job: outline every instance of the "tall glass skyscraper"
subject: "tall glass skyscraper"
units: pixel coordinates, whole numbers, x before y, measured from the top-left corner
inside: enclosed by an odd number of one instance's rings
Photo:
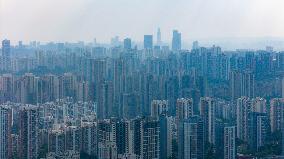
[[[173,31],[172,44],[172,50],[175,51],[181,50],[181,33],[180,33],[176,30]]]
[[[152,49],[153,47],[153,36],[151,35],[144,35],[144,49]]]

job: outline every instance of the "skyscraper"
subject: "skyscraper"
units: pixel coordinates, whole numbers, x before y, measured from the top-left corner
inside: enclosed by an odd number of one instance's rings
[[[113,96],[113,85],[112,81],[104,81],[106,82],[102,82],[98,88],[100,90],[96,91],[98,92],[97,97],[98,95],[98,104],[97,113],[98,119],[104,119],[108,118],[112,116]]]
[[[152,49],[153,47],[153,36],[151,35],[144,35],[144,49]]]
[[[282,131],[282,154],[284,157],[284,109],[282,112],[282,129],[281,127]]]
[[[242,73],[241,84],[241,94],[242,96],[246,96],[250,98],[254,98],[255,96],[255,74],[254,76],[253,72],[249,71],[246,71]]]
[[[235,126],[225,126],[224,129],[224,159],[235,159],[236,157],[236,131]]]
[[[1,159],[12,158],[12,146],[11,133],[12,115],[12,111],[9,107],[4,105],[0,105],[0,157]]]
[[[10,68],[10,62],[11,64],[10,55],[11,53],[10,40],[9,40],[6,39],[2,41],[2,53],[3,65],[2,67],[4,68],[0,68],[1,69],[5,71],[9,70]]]
[[[2,56],[5,57],[10,57],[10,49],[11,51],[10,46],[10,40],[5,39],[5,40],[2,41]]]
[[[199,44],[198,41],[194,41],[192,45],[192,50],[197,50],[199,48]]]
[[[249,131],[248,128],[249,122],[248,124],[249,115],[252,110],[252,103],[250,99],[246,97],[242,97],[237,100],[237,113],[236,111],[237,117],[237,137],[242,140],[244,141],[248,141],[248,135]]]
[[[175,51],[181,50],[181,33],[180,33],[176,30],[173,31],[172,44],[172,50]]]
[[[212,144],[215,144],[215,133],[216,133],[215,129],[216,123],[215,125],[216,114],[215,116],[216,110],[216,102],[213,98],[207,97],[202,97],[204,98],[200,98],[200,112],[201,118],[202,116],[204,120],[205,132],[205,136],[206,136],[205,140],[207,143],[207,141]]]
[[[257,97],[252,99],[253,108],[252,108],[254,112],[264,113],[268,113],[266,104],[266,100],[263,98]]]
[[[69,126],[65,128],[65,138],[66,142],[65,146],[66,150],[72,150],[70,151],[80,152],[81,140],[81,131],[79,127],[75,126]]]
[[[178,121],[176,122],[181,121],[185,119],[187,119],[192,116],[193,116],[193,103],[192,99],[186,98],[179,98],[178,100],[177,98],[176,111],[176,118]]]
[[[124,38],[124,49],[128,50],[131,49],[131,39],[130,38],[126,38],[125,40]]]
[[[147,159],[159,159],[160,151],[160,139],[159,134],[160,136],[160,131],[159,122],[156,120],[152,120],[154,119],[147,118],[143,123],[143,149],[142,158]]]
[[[247,71],[243,72],[236,71],[232,71],[231,73],[230,71],[230,83],[231,99],[233,100],[241,97],[242,96],[246,96],[250,98],[254,98],[255,96],[255,75],[251,72]]]
[[[151,116],[155,118],[157,118],[162,114],[167,114],[168,112],[168,101],[166,100],[153,100],[151,103]]]
[[[38,157],[38,153],[39,147],[38,143],[39,137],[38,139],[39,131],[39,113],[38,108],[37,106],[29,105],[25,105],[27,106],[22,106],[19,113],[19,118],[20,116],[19,123],[20,121],[19,128],[20,132],[19,133],[19,157],[22,158],[32,159]]]
[[[271,132],[280,131],[282,126],[281,127],[282,122],[284,119],[282,115],[284,112],[284,98],[275,98],[270,100],[270,120]]]
[[[241,73],[238,71],[231,71],[229,76],[230,86],[230,92],[231,100],[235,100],[241,97]]]
[[[99,142],[98,145],[98,158],[101,159],[117,159],[117,148],[115,143],[113,142]]]
[[[259,148],[263,146],[264,146],[265,142],[267,138],[268,132],[268,119],[266,114],[265,113],[251,112],[250,114],[249,112],[248,125],[248,139],[249,149],[252,151],[259,151]]]
[[[161,36],[161,32],[160,28],[158,28],[157,33],[157,44],[159,47],[162,43]]]
[[[130,145],[131,145],[130,132],[130,122],[128,121],[120,120],[115,123],[116,135],[116,139],[117,153],[119,157],[123,156],[125,154],[129,154],[131,150]]]
[[[204,137],[205,137],[204,133],[204,129],[205,129],[203,120],[199,116],[195,116],[180,122],[178,125],[178,159],[203,159],[204,157],[204,150],[205,142]]]
[[[143,143],[143,119],[141,118],[135,118],[137,119],[133,119],[131,125],[132,123],[131,129],[132,127],[133,135],[133,153],[138,156],[141,156],[143,152],[142,153],[143,149],[143,145],[142,147]]]
[[[83,122],[82,125],[82,151],[88,154],[88,155],[95,156],[97,155],[97,123],[93,122]]]
[[[119,37],[118,36],[114,36],[116,37],[111,38],[111,45],[115,47],[116,47],[120,45]]]
[[[137,94],[133,93],[124,93],[122,96],[122,109],[120,110],[122,114],[122,117],[128,119],[132,119],[134,118],[140,114],[139,97]]]
[[[284,76],[282,79],[282,98],[284,98]]]
[[[173,138],[174,118],[172,117],[170,117],[163,115],[159,117],[160,133],[160,158],[172,158],[173,156]]]
[[[48,152],[52,152],[56,154],[57,155],[62,155],[65,151],[65,135],[63,130],[53,130],[48,133]]]

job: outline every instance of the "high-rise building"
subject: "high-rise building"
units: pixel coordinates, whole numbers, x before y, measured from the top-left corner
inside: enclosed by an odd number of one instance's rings
[[[282,126],[281,125],[284,120],[282,113],[283,115],[284,113],[284,98],[275,98],[270,100],[270,120],[271,132],[280,131]]]
[[[10,47],[10,40],[5,39],[5,40],[2,41],[2,56],[5,57],[10,57],[11,48]]]
[[[216,122],[216,102],[213,98],[207,97],[204,97],[200,98],[200,112],[201,118],[202,116],[204,120],[205,132],[205,137],[206,135],[205,141],[211,143],[211,144],[215,144],[215,138],[216,128],[215,130]]]
[[[264,113],[268,113],[266,104],[266,100],[263,98],[257,97],[252,99],[253,108],[252,108],[254,112]]]
[[[63,130],[51,130],[48,134],[48,152],[52,152],[56,154],[57,155],[63,155],[65,151],[65,144],[66,140],[65,139],[65,135]]]
[[[281,123],[282,127],[281,130],[282,128],[282,154],[284,157],[284,145],[283,147],[284,143],[284,111],[282,111],[282,125]]]
[[[103,142],[101,143],[108,142],[114,142],[115,144],[116,140],[116,128],[115,124],[108,119],[103,119],[105,120],[99,120],[97,129],[98,141],[99,142]]]
[[[3,92],[4,100],[7,101],[12,101],[12,100],[14,93],[13,95],[14,90],[13,92],[14,84],[14,79],[12,74],[2,74],[4,75],[0,76],[0,90],[4,91]]]
[[[27,106],[23,106],[20,108],[19,117],[19,155],[17,155],[21,158],[33,159],[38,157],[39,147],[38,143],[39,139],[38,137],[39,133],[39,109],[37,106],[29,105],[25,105]]]
[[[81,130],[82,134],[82,151],[91,156],[97,156],[97,123],[93,122],[84,122],[83,121]]]
[[[168,101],[166,100],[153,100],[151,103],[151,116],[157,119],[160,115],[165,114],[165,116],[168,112]]]
[[[1,159],[12,158],[12,140],[11,135],[12,117],[12,109],[9,107],[4,105],[0,105],[0,157]]]
[[[78,86],[76,92],[76,99],[79,101],[83,101],[85,102],[89,100],[90,99],[89,94],[89,83],[87,82],[83,82],[85,81],[78,83]]]
[[[139,95],[138,95],[135,93],[124,93],[122,96],[122,117],[128,119],[133,119],[141,114],[140,107],[140,100]]]
[[[121,120],[116,122],[115,121],[116,139],[117,153],[119,157],[123,156],[125,154],[129,154],[131,151],[131,141],[130,122],[128,121]]]
[[[143,146],[142,147],[143,143],[143,119],[141,118],[136,118],[131,121],[131,130],[133,133],[133,153],[138,156],[142,156]]]
[[[5,39],[5,40],[2,41],[2,57],[3,63],[2,67],[4,68],[0,68],[5,71],[11,70],[10,69],[11,60],[10,58],[11,54],[10,56],[11,53],[10,40]]]
[[[241,96],[246,96],[250,98],[254,98],[255,96],[255,77],[254,73],[249,71],[246,71],[242,73],[241,84]]]
[[[230,84],[230,94],[231,100],[235,100],[241,97],[241,73],[238,71],[231,71],[229,76]]]
[[[106,74],[106,61],[103,59],[88,59],[86,63],[86,67],[87,71],[86,70],[86,75],[85,75],[88,81],[95,84],[97,86],[99,86],[99,83],[105,80]]]
[[[111,45],[115,47],[116,47],[120,45],[119,37],[118,36],[114,36],[116,37],[111,38]]]
[[[248,124],[249,115],[252,111],[252,103],[250,99],[246,97],[242,97],[237,100],[237,113],[236,111],[237,117],[237,137],[242,140],[244,141],[248,141],[249,137],[248,138],[249,129],[248,131],[249,122]]]
[[[98,158],[101,159],[117,159],[117,148],[115,143],[113,142],[108,141],[106,142],[99,142],[98,145]]]
[[[124,38],[124,49],[128,50],[131,49],[132,45],[131,47],[131,39],[130,38],[126,38],[125,40]]]
[[[183,119],[187,119],[192,116],[193,116],[193,103],[192,99],[186,98],[179,98],[178,100],[177,98],[176,111],[176,118],[177,122],[180,121],[185,120]]]
[[[177,51],[181,50],[181,33],[180,33],[176,30],[173,31],[172,44],[172,49],[173,51]]]
[[[154,119],[147,118],[143,123],[143,140],[142,138],[143,144],[142,158],[145,159],[159,159],[160,157],[160,139],[159,134],[160,136],[160,131],[159,122],[156,120],[152,120]]]
[[[227,55],[220,53],[217,51],[216,51],[217,56],[216,61],[217,59],[216,64],[216,69],[217,73],[216,78],[219,79],[224,80],[228,80],[229,78],[229,57],[228,59]],[[216,48],[218,48],[217,46]]]
[[[144,49],[152,49],[153,47],[153,36],[151,35],[144,35]]]
[[[266,114],[265,113],[251,112],[250,114],[249,112],[248,127],[248,139],[249,149],[252,151],[259,151],[259,148],[263,146],[264,146],[266,139],[267,141],[268,131],[268,118]]]
[[[44,88],[43,86],[44,92],[48,92],[47,93],[43,95],[43,99],[48,100],[45,102],[50,101],[56,101],[54,100],[59,99],[59,80],[57,76],[53,75],[47,75],[43,77],[43,81],[46,83],[45,86]]]
[[[205,143],[204,136],[205,138],[204,132],[205,126],[204,128],[204,123],[202,118],[198,116],[195,116],[180,122],[178,125],[178,159],[204,159],[204,155],[205,151],[204,152]]]
[[[242,96],[246,96],[250,98],[254,98],[255,96],[255,75],[251,72],[247,71],[243,72],[236,71],[232,71],[231,73],[230,71],[230,83],[231,99],[234,100],[241,97]]]
[[[236,157],[236,131],[235,126],[225,126],[224,129],[224,159],[235,159]]]
[[[161,46],[162,42],[161,37],[161,32],[160,28],[158,28],[157,33],[157,45],[160,46]]]
[[[192,50],[197,50],[199,48],[199,44],[198,41],[194,41],[192,45]]]
[[[66,150],[72,150],[70,151],[80,152],[81,140],[81,131],[79,127],[75,126],[68,126],[67,128],[66,126],[64,133],[65,131],[65,136],[66,142],[65,146]]]
[[[98,95],[98,102],[97,113],[98,119],[104,119],[108,118],[112,116],[113,98],[113,85],[112,81],[106,81],[100,84],[100,87],[97,88],[100,89],[96,92],[98,92],[97,97]]]
[[[225,134],[224,130],[226,123],[219,118],[217,118],[216,121],[215,132],[216,130],[215,137],[215,142],[214,149],[216,156],[224,156],[224,132]],[[210,147],[206,147],[208,151],[208,148],[210,148]]]
[[[64,75],[61,81],[61,86],[60,97],[63,98],[70,97],[75,98],[75,93],[77,84],[77,80],[75,75],[71,73],[64,73]]]
[[[173,145],[173,139],[174,133],[173,135],[174,125],[174,118],[163,115],[164,116],[160,116],[159,120],[160,128],[160,158],[172,158],[174,157],[173,150],[174,146]]]
[[[18,41],[18,48],[22,49],[23,47],[23,41]]]
[[[284,76],[282,79],[282,98],[284,98]]]

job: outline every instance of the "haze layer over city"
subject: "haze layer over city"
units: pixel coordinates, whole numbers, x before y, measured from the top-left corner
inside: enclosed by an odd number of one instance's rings
[[[0,0],[0,38],[1,42],[0,57],[0,159],[166,159],[284,159],[284,1],[278,0],[131,0]]]

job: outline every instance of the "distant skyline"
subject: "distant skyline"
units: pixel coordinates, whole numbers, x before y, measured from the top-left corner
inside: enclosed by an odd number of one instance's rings
[[[21,40],[26,41],[32,41],[34,40],[46,42],[51,41],[82,41],[91,42],[95,37],[99,43],[109,43],[111,38],[117,35],[122,39],[129,37],[136,41],[143,42],[143,34],[153,34],[156,43],[156,37],[157,29],[161,27],[162,41],[171,42],[172,35],[172,31],[176,29],[181,32],[183,41],[187,40],[212,39],[243,37],[284,37],[284,12],[283,8],[284,4],[284,0],[142,0],[43,0],[0,0],[0,38],[3,39],[7,38],[14,42]]]

